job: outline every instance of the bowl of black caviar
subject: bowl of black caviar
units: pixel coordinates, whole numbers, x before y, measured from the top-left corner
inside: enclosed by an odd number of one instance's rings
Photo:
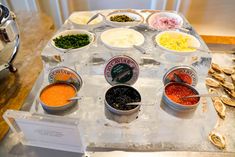
[[[128,123],[132,121],[138,117],[138,113],[140,109],[140,105],[136,105],[134,104],[135,102],[137,103],[141,101],[141,96],[139,92],[134,88],[130,86],[126,85],[116,85],[107,90],[106,94],[105,95],[105,113],[107,118],[115,121],[121,123]]]
[[[75,29],[71,30],[66,30],[59,33],[54,36],[51,41],[51,45],[57,49],[58,50],[65,53],[70,51],[79,50],[87,48],[93,43],[95,39],[95,35],[92,33],[88,31],[80,29]]]

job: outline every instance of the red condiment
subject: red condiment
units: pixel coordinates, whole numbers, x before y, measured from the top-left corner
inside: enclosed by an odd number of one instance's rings
[[[178,78],[179,76],[180,78],[181,79],[186,83],[191,85],[193,81],[191,76],[188,74],[181,71],[173,71],[168,75],[168,79],[170,80],[174,80],[174,74],[177,74]]]
[[[182,100],[182,97],[193,95],[195,95],[194,91],[186,86],[185,86],[181,84],[172,84],[168,85],[165,89],[165,92],[168,97],[169,98],[173,101],[180,104],[187,105],[192,105],[196,104],[199,100],[199,98],[183,98]]]

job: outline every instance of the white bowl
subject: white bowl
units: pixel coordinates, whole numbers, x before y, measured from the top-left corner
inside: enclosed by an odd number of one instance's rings
[[[104,18],[100,15],[95,19],[88,24],[86,24],[90,18],[96,14],[95,12],[76,12],[72,14],[71,15],[68,19],[71,23],[75,25],[75,27],[85,29],[89,29],[101,26],[103,24]]]
[[[189,37],[188,44],[190,47],[199,48],[201,45],[198,39],[193,36],[186,33],[181,32],[177,31],[164,31],[155,36],[154,42],[158,44],[158,46],[164,50],[166,50],[175,54],[180,55],[189,55],[194,52],[198,50],[195,49],[191,51],[180,51],[174,50],[167,48],[160,44],[160,37],[165,34],[169,34],[173,37],[178,37],[176,36],[181,35]]]
[[[118,10],[114,11],[110,13],[106,16],[105,21],[107,24],[113,27],[132,27],[137,26],[142,23],[143,23],[144,19],[144,17],[140,14],[135,11],[131,10]],[[130,22],[115,22],[110,20],[110,19],[112,16],[116,16],[117,15],[125,15],[135,20],[136,21]]]
[[[163,29],[159,28],[155,28],[152,26],[151,26],[150,22],[151,20],[163,17],[167,17],[176,19],[176,20],[178,23],[179,24],[177,28],[173,28],[171,29],[176,29],[182,27],[183,23],[183,21],[182,17],[175,13],[167,12],[159,12],[157,13],[153,13],[148,16],[146,21],[147,21],[148,26],[150,29],[157,30],[170,30],[169,28]]]
[[[89,36],[90,42],[88,45],[78,48],[69,50],[69,51],[80,50],[87,48],[93,43],[95,39],[95,35],[92,33],[88,31],[84,30],[75,29],[73,30],[66,30],[59,33],[54,36],[53,37],[51,40],[51,45],[57,49],[58,50],[64,52],[68,51],[68,49],[66,49],[60,48],[56,46],[54,41],[52,40],[54,39],[61,36],[71,35],[82,34],[87,34]]]
[[[133,29],[123,28],[112,28],[114,29],[110,29],[103,32],[100,37],[102,42],[106,47],[119,50],[120,48],[120,50],[124,49],[128,49],[133,48],[134,45],[139,46],[140,46],[144,43],[145,39],[143,35],[137,31]],[[128,37],[132,36],[134,40],[133,41],[129,40],[131,42],[128,42]]]

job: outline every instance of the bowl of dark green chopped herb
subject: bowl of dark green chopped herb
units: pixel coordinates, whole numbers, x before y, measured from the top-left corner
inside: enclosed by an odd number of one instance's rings
[[[94,39],[94,34],[89,32],[85,30],[73,29],[75,30],[68,30],[61,32],[57,34],[52,38],[51,43],[55,48],[63,52],[71,51],[75,50],[79,50],[82,49],[87,48],[93,43]]]
[[[144,21],[144,17],[137,12],[129,9],[130,10],[117,10],[110,13],[106,16],[106,18],[105,22],[109,25],[115,27],[131,27],[140,25]]]

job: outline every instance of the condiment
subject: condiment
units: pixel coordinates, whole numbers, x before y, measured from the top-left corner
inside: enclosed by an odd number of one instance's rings
[[[82,47],[88,45],[90,42],[89,36],[86,34],[78,34],[74,35],[67,35],[58,37],[54,39],[53,40],[55,44],[56,47],[66,49],[74,49]]]
[[[76,95],[76,91],[74,87],[71,85],[64,83],[55,83],[57,84],[52,84],[44,88],[40,95],[40,99],[46,106],[55,107],[60,107],[65,105],[69,103],[70,101],[68,100]]]
[[[130,110],[135,108],[139,105],[126,105],[127,103],[136,102],[140,102],[141,100],[140,94],[134,88],[124,85],[119,85],[111,88],[106,92],[105,98],[107,103],[114,108],[118,110]]]
[[[70,18],[69,19],[73,22],[77,24],[86,25],[88,21],[92,16],[93,15],[85,15],[81,14],[83,15],[76,14],[72,14]],[[97,18],[93,20],[88,24],[91,25],[97,24],[103,21],[102,20],[101,18]]]
[[[197,72],[191,67],[186,65],[182,65],[180,66],[175,66],[169,69],[165,74],[163,78],[164,85],[165,85],[171,82],[185,83],[195,87],[198,81]]]
[[[195,95],[195,92],[193,90],[182,84],[171,84],[167,86],[166,85],[165,92],[168,98],[170,98],[173,102],[178,103],[184,105],[192,105],[196,104],[199,100],[199,98],[197,97],[188,98],[184,98],[182,97],[188,96]]]
[[[101,34],[101,39],[104,44],[110,47],[121,48],[132,48],[134,44],[135,45],[142,45],[144,42],[144,36],[140,33],[132,29],[124,28],[114,28],[106,31]]]
[[[132,22],[135,20],[126,15],[114,15],[116,16],[111,16],[110,19],[110,21],[119,22]]]
[[[170,80],[174,80],[174,82],[179,82],[183,83],[192,84],[192,80],[191,76],[185,73],[181,73],[178,71],[174,72],[173,72],[168,75],[168,77]]]
[[[164,17],[154,16],[154,18],[153,16],[149,22],[149,25],[153,28],[161,30],[174,29],[180,27],[180,23],[178,22],[176,18],[168,17]]]
[[[49,73],[48,78],[49,83],[64,82],[71,84],[75,87],[78,92],[82,85],[83,84],[82,79],[78,73],[72,69],[68,67],[64,66],[58,66],[53,68],[52,68]]]
[[[178,33],[163,33],[159,38],[158,42],[159,42],[160,45],[168,49],[180,52],[186,52],[195,51],[195,48],[191,48],[189,47],[193,45],[190,45],[192,39],[188,36]],[[157,42],[157,41],[155,38],[156,42]]]

